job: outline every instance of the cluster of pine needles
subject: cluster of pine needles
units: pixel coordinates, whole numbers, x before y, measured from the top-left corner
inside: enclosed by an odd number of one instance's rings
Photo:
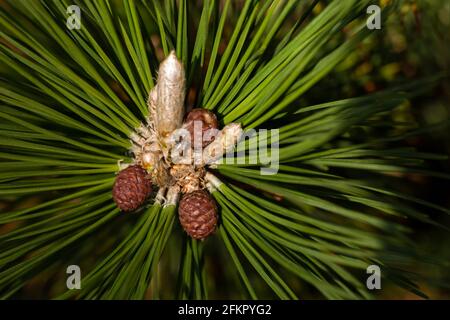
[[[311,1],[156,0],[152,1],[13,0],[0,2],[0,197],[5,204],[0,215],[0,298],[20,298],[26,288],[39,283],[47,288],[45,298],[109,299],[186,298],[204,299],[213,297],[302,299],[302,292],[314,291],[327,299],[350,299],[371,298],[373,293],[366,288],[367,266],[380,265],[383,279],[423,296],[415,281],[421,278],[407,266],[442,262],[426,254],[415,244],[410,219],[443,229],[418,208],[425,208],[449,214],[449,210],[394,189],[401,173],[415,173],[450,178],[446,174],[429,171],[423,166],[424,160],[442,159],[439,155],[423,153],[401,146],[402,140],[426,130],[394,122],[389,116],[395,108],[434,85],[434,78],[411,82],[369,95],[330,101],[324,91],[322,104],[305,104],[302,98],[375,32],[366,28],[366,9],[373,1],[359,0]],[[191,239],[180,229],[175,207],[150,204],[138,213],[124,214],[113,204],[111,192],[119,162],[130,162],[130,134],[148,114],[146,99],[155,82],[157,66],[173,48],[186,69],[189,104],[216,112],[221,125],[239,121],[244,129],[279,128],[279,172],[274,175],[260,175],[261,164],[220,164],[214,172],[224,183],[213,194],[219,206],[220,222],[216,234],[202,242]],[[66,289],[66,267],[73,264],[82,267],[81,290]],[[74,4],[81,8],[81,29],[67,29],[67,7]],[[257,136],[238,145],[237,150],[251,150],[258,143],[272,143]],[[398,7],[398,1],[391,1],[382,11],[383,20]]]

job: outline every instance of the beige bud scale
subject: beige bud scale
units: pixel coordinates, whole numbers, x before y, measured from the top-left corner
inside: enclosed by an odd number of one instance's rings
[[[217,223],[217,207],[208,191],[212,192],[211,183],[214,179],[211,173],[207,172],[208,167],[215,165],[222,156],[233,149],[242,136],[242,129],[240,124],[236,123],[228,124],[219,132],[217,118],[213,113],[204,109],[197,108],[187,115],[185,123],[183,123],[185,112],[184,102],[186,93],[185,69],[173,50],[166,59],[161,62],[157,77],[157,83],[148,95],[148,115],[144,122],[130,135],[132,146],[130,150],[134,159],[132,167],[125,176],[119,170],[118,178],[122,179],[120,184],[116,184],[114,196],[121,208],[127,211],[132,211],[143,205],[147,195],[149,181],[159,188],[154,202],[166,205],[177,205],[180,200],[184,201],[183,206],[179,208],[180,221],[188,234],[193,238],[203,240],[214,231]],[[191,137],[198,136],[204,140],[199,143],[201,148],[199,158],[190,149],[179,157],[179,152],[185,150],[176,136],[180,130],[187,130],[187,136]],[[135,201],[132,206],[123,200],[129,195],[133,195],[139,202]],[[193,134],[198,125],[193,126],[193,121],[201,121],[200,129],[203,132]],[[146,179],[135,179],[136,173],[147,172]],[[126,190],[126,186],[131,186],[140,192],[134,194]],[[203,134],[213,128],[216,135],[212,137]],[[128,167],[120,163],[119,169]],[[145,185],[140,186],[141,180]]]
[[[185,72],[182,63],[177,58],[173,50],[168,57],[161,63],[158,74],[157,83],[157,96],[156,100],[157,112],[156,116],[157,122],[157,130],[161,137],[165,138],[169,136],[173,131],[181,126],[184,115],[185,83]]]
[[[203,149],[203,164],[217,164],[224,154],[231,152],[237,143],[241,138],[243,134],[243,131],[240,124],[236,123],[231,123],[226,126],[220,131],[218,135],[213,142]]]

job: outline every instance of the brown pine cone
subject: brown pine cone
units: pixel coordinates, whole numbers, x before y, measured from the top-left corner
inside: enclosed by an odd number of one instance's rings
[[[216,203],[212,197],[207,191],[201,190],[197,190],[183,196],[179,204],[179,210],[178,208],[180,222],[184,230],[194,239],[203,240],[215,231],[218,220],[217,207]]]
[[[202,143],[203,148],[210,144],[214,139],[214,135],[211,135],[208,137],[205,135],[208,130],[213,129],[218,129],[218,121],[216,115],[212,112],[208,110],[201,108],[195,108],[190,111],[187,115],[184,123],[184,127],[189,131],[191,138],[191,147],[194,148],[194,121],[201,121],[202,127],[201,125],[202,133],[201,131]]]
[[[136,165],[132,165],[121,171],[119,173],[116,178],[113,188],[112,195],[113,193],[113,199],[119,208],[123,211],[133,211],[139,208],[145,201],[152,192],[152,183],[148,176],[147,171],[140,166]]]

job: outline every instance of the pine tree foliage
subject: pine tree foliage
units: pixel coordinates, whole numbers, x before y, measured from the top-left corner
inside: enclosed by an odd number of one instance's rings
[[[411,291],[421,295],[412,275],[401,270],[415,261],[439,263],[423,253],[415,244],[408,221],[415,220],[440,227],[417,207],[427,207],[448,214],[449,210],[395,190],[395,174],[409,172],[438,176],[448,179],[448,175],[427,171],[422,162],[442,158],[403,147],[399,143],[407,137],[422,132],[393,121],[389,116],[392,110],[431,85],[433,78],[402,85],[370,95],[331,101],[324,95],[321,104],[306,105],[301,98],[331,72],[372,33],[365,25],[366,9],[371,0],[309,1],[221,1],[215,0],[193,1],[111,1],[10,1],[0,3],[0,145],[0,197],[11,206],[0,214],[0,297],[13,298],[37,276],[61,282],[51,297],[89,299],[133,299],[171,297],[200,299],[216,296],[211,262],[225,264],[223,277],[236,284],[236,297],[293,299],[302,298],[302,287],[309,286],[328,299],[371,298],[365,283],[365,269],[372,264],[380,265],[386,278]],[[230,164],[219,165],[213,172],[223,182],[213,194],[220,208],[220,225],[214,237],[203,242],[190,239],[180,230],[175,206],[151,205],[134,214],[122,214],[112,202],[111,191],[119,162],[129,163],[130,134],[148,114],[146,100],[155,80],[159,61],[173,49],[186,67],[190,104],[214,110],[222,124],[240,121],[245,129],[279,128],[279,172],[274,175],[261,175],[262,160],[258,165]],[[64,273],[68,264],[79,264],[83,269],[82,290],[65,289]],[[69,30],[66,26],[67,7],[74,3],[81,7],[82,29]],[[271,140],[258,135],[239,143],[238,150],[249,155],[259,141],[270,146]],[[383,19],[398,6],[392,0],[383,10]],[[166,279],[177,276],[174,286]]]

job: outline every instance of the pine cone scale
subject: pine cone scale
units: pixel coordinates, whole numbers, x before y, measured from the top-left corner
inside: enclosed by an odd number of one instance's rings
[[[191,138],[191,146],[194,147],[195,143],[194,141],[195,137],[194,130],[195,126],[194,124],[196,120],[202,123],[201,130],[201,138],[202,140],[200,144],[203,148],[210,144],[214,140],[214,136],[206,137],[206,132],[212,129],[218,129],[218,121],[216,115],[210,111],[202,108],[195,108],[188,113],[184,124],[185,128],[189,131]]]
[[[113,198],[119,208],[123,211],[129,212],[138,209],[146,200],[152,191],[152,187],[151,180],[147,177],[148,175],[145,169],[137,165],[133,165],[121,171],[117,176],[113,188]]]
[[[204,190],[197,190],[183,196],[179,205],[179,216],[180,222],[183,228],[192,238],[202,240],[207,237],[215,231],[218,221],[217,206],[213,198]]]

